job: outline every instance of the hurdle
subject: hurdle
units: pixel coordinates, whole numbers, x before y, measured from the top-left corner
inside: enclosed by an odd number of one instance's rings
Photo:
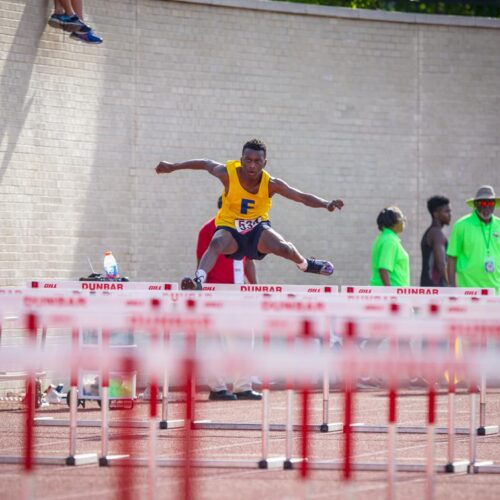
[[[433,455],[435,428],[435,403],[436,393],[432,386],[429,392],[429,403],[427,428],[428,440],[428,460],[426,464],[399,464],[393,468],[393,470],[413,472],[425,471],[428,477],[429,489],[432,490],[432,485],[433,475],[435,471],[444,472],[448,472],[445,467],[449,464],[438,465],[434,465],[431,459]],[[384,470],[387,464],[351,464],[357,470]],[[309,467],[319,469],[338,469],[342,465],[338,463],[319,464],[309,461]],[[351,417],[346,418],[346,433],[351,429]],[[390,420],[394,423],[395,419],[394,406],[392,406],[391,413],[393,415]],[[434,378],[439,371],[430,373]],[[391,400],[391,406],[395,401],[395,396]],[[457,464],[455,464],[455,472],[458,472]],[[471,433],[474,440],[475,438],[475,433]],[[350,404],[346,404],[347,409]]]
[[[391,312],[396,312],[401,308],[395,308],[393,304],[384,303],[386,304],[379,304],[369,307],[368,309],[371,314],[378,313],[383,317]],[[362,304],[352,304],[345,310],[346,305],[343,305],[343,314],[349,314],[349,308],[352,315],[356,311],[360,311],[363,306]],[[285,462],[285,468],[293,468],[293,464],[302,461],[299,459],[293,459],[287,451],[287,458]],[[290,443],[290,435],[291,427],[289,424],[286,429],[287,433],[286,442]],[[273,297],[266,303],[268,310],[274,304]],[[264,407],[263,414],[265,419],[267,414],[266,405],[266,399],[264,395]],[[323,306],[323,314],[329,314],[325,304],[319,304]],[[246,302],[245,307],[248,313],[248,309],[253,304]],[[339,425],[339,431],[343,430],[345,426],[342,424]],[[218,311],[220,312],[221,303],[216,305]],[[290,403],[289,403],[287,415],[290,415]],[[234,302],[230,307],[232,311],[235,306]],[[287,305],[287,302],[282,302],[281,305]],[[301,425],[295,428],[301,430]],[[307,416],[307,411],[302,414]],[[240,311],[243,315],[244,310]],[[272,308],[276,309],[278,308],[273,306]],[[290,309],[288,306],[287,308],[288,312]],[[360,424],[352,424],[355,426]],[[276,302],[277,305],[281,303]]]
[[[194,435],[190,432],[195,429],[192,425],[194,411],[193,398],[193,375],[196,370],[194,351],[194,332],[196,326],[210,329],[214,332],[234,330],[236,323],[233,318],[241,318],[243,311],[231,311],[231,317],[223,319],[218,315],[211,317],[206,317],[207,313],[202,308],[197,308],[195,299],[187,299],[185,310],[172,312],[156,318],[160,323],[162,327],[170,327],[174,325],[178,328],[182,327],[188,336],[187,349],[184,364],[187,395],[185,431],[187,435],[185,442],[186,449],[184,455],[189,458],[190,444]],[[259,460],[249,459],[232,460],[218,459],[193,459],[185,460],[159,458],[156,462],[156,466],[193,467],[203,467],[256,468],[265,469],[282,468],[286,457],[269,457],[268,450],[269,429],[268,420],[268,406],[263,404],[263,421],[260,427],[262,431],[261,438],[261,446],[262,454]],[[275,321],[272,315],[268,320],[263,313],[260,317],[253,315],[246,307],[247,313],[245,324],[251,317],[253,327],[262,330],[268,330],[272,327],[276,334],[278,326],[287,334],[297,327],[298,322],[295,317],[281,318],[279,322]],[[141,465],[146,465],[146,460],[142,458],[120,460],[120,464]],[[149,318],[142,318],[137,315],[134,319],[134,326],[141,326],[143,320],[150,324]],[[239,330],[248,333],[248,329],[240,326]],[[192,316],[197,309],[197,316]]]
[[[471,447],[475,446],[475,437],[477,430],[473,431],[472,435],[470,430],[455,427],[454,412],[452,406],[450,412],[450,403],[454,405],[454,389],[448,393],[449,402],[448,409],[448,426],[443,428],[435,427],[434,433],[448,434],[448,462],[439,468],[443,467],[443,472],[464,472],[470,463],[470,461],[454,459],[454,438],[455,434],[469,435]],[[361,335],[369,335],[376,336],[377,334],[387,335],[391,338],[398,334],[398,329],[402,331],[404,327],[405,334],[418,333],[417,328],[412,332],[413,325],[409,324],[406,326],[397,327],[397,319],[393,319],[391,323],[383,326],[381,334],[381,324],[367,324],[361,320],[357,322],[358,330],[362,331]],[[441,335],[445,337],[455,332],[457,327],[463,326],[463,320],[448,318],[446,320],[440,319],[431,320],[432,316],[426,319],[428,331],[433,332],[441,331]],[[366,426],[367,428],[359,426],[354,426],[354,432],[390,432],[389,428],[384,427],[380,430],[379,426]],[[430,382],[428,394],[429,400],[435,397],[435,392],[434,385]],[[416,429],[418,433],[428,432],[429,424]],[[470,391],[471,400],[471,404],[475,402],[475,391]],[[414,433],[414,429],[413,425],[410,429],[403,428],[403,432],[408,431]],[[430,336],[430,343],[435,344],[436,340]],[[475,406],[471,406],[471,411],[476,412]],[[471,415],[472,419],[476,415]],[[420,322],[424,321],[421,317]],[[472,450],[470,455],[473,456]]]
[[[159,318],[163,327],[168,326],[169,328],[174,324],[179,329],[182,325],[188,336],[186,357],[184,365],[187,393],[186,413],[185,418],[186,446],[185,457],[189,457],[190,444],[194,435],[190,432],[196,429],[194,425],[194,381],[193,376],[196,370],[194,351],[194,341],[197,322],[191,318],[196,308],[196,300],[189,297],[189,293],[185,302],[186,309],[179,315],[179,308],[180,304],[176,302],[175,312],[167,310],[168,314],[163,319]],[[262,456],[258,459],[225,460],[203,459],[190,460],[160,459],[156,462],[158,466],[197,467],[258,468],[282,468],[284,457],[269,457],[266,450],[266,444],[268,437],[268,431],[265,421],[262,426]],[[133,461],[126,460],[122,462],[137,465],[145,465],[143,459],[133,459]],[[207,322],[202,316],[198,326],[206,326]],[[212,331],[222,331],[223,327],[212,326]],[[135,318],[140,324],[142,318]],[[290,327],[288,322],[284,327]],[[203,310],[200,314],[207,314]],[[228,324],[235,324],[233,320]],[[234,318],[240,315],[235,315],[233,310]],[[264,324],[259,326],[263,328]],[[186,314],[185,318],[182,313]]]
[[[394,454],[395,428],[394,424],[396,416],[395,411],[395,397],[390,397],[388,404],[390,429],[393,431],[388,433],[388,462],[352,462],[352,438],[353,406],[353,392],[350,387],[348,378],[346,384],[344,419],[346,430],[344,437],[344,460],[327,460],[320,461],[309,458],[308,467],[314,470],[341,470],[345,481],[350,480],[353,471],[387,471],[389,495],[393,491],[396,472],[402,471],[407,472],[421,472],[426,474],[426,482],[427,498],[432,498],[436,472],[446,472],[445,464],[434,464],[435,410],[435,391],[431,388],[429,392],[427,419],[428,428],[426,460],[422,463],[396,463]],[[430,378],[440,372],[438,368],[431,370],[426,366],[425,357],[420,367],[425,368],[426,375]],[[352,350],[347,344],[345,355],[345,363],[353,363]],[[400,370],[404,364],[405,360],[399,360],[393,364],[393,368]],[[449,358],[450,367],[454,367],[453,358]],[[351,323],[347,328],[352,330],[356,324]],[[385,363],[391,364],[391,359],[389,355]],[[472,433],[473,439],[476,439],[476,434]],[[411,358],[406,361],[411,364]],[[463,369],[464,365],[458,365]],[[467,472],[466,468],[463,472]]]
[[[424,287],[410,286],[402,287],[380,286],[364,286],[342,285],[339,292],[341,295],[354,296],[368,296],[380,298],[380,296],[390,296],[416,298],[459,297],[491,297],[495,295],[495,289],[491,288],[439,287]]]
[[[109,429],[107,383],[108,377],[104,377],[103,391],[101,409],[101,420],[77,420],[76,416],[77,408],[77,376],[71,368],[71,382],[70,419],[54,419],[50,417],[34,417],[34,425],[49,426],[62,426],[70,428],[69,441],[69,454],[65,457],[36,457],[37,463],[61,464],[70,465],[84,465],[97,462],[97,454],[76,454],[76,433],[77,427],[100,427],[102,432],[101,443],[101,463],[104,464],[114,457],[108,456],[107,451],[108,427]],[[57,309],[63,305],[67,307],[74,306],[80,307],[87,305],[89,300],[98,303],[99,297],[93,296],[75,296],[73,291],[59,291],[56,296],[48,296],[45,290],[34,290],[30,292],[25,291],[14,296],[9,295],[10,303],[8,310],[19,310],[23,304],[38,305],[42,304],[53,309],[57,321]],[[0,462],[7,463],[19,463],[21,457],[1,457]],[[73,354],[75,351],[75,342],[78,343],[78,330],[72,329],[72,336]],[[127,423],[127,426],[146,427],[150,423],[139,421]],[[169,422],[171,428],[177,428],[183,425],[184,421]],[[124,425],[120,422],[114,422],[112,426]],[[69,328],[70,324],[61,325]],[[50,321],[46,323],[41,324],[50,325]],[[140,300],[138,304],[144,304]],[[71,296],[66,297],[69,292]],[[107,333],[103,336],[107,338]]]
[[[226,292],[237,295],[242,292],[251,295],[256,294],[272,297],[291,297],[295,296],[324,297],[338,294],[338,287],[327,286],[264,284],[260,285],[240,284],[210,284],[203,284],[203,292]],[[337,432],[342,430],[342,424],[337,422],[328,422],[329,388],[330,381],[326,372],[323,378],[323,415],[322,422],[318,424],[308,424],[308,429],[317,432]],[[262,425],[255,423],[227,422],[216,422],[205,420],[195,420],[192,425],[194,429],[231,430],[239,430],[258,431],[262,430]],[[298,431],[302,429],[302,425],[293,425],[291,414],[293,407],[293,392],[288,392],[288,399],[287,424],[269,424],[269,431],[287,431],[289,424],[293,430]],[[263,387],[263,415],[267,415],[270,395],[269,387]],[[330,331],[326,331],[323,340],[328,348]]]
[[[499,317],[497,311],[490,311],[490,308],[483,303],[475,304],[472,308],[470,304],[453,305],[445,303],[439,307],[440,314],[445,317],[462,317],[466,319],[474,318],[479,320],[485,317]],[[479,406],[479,424],[475,431],[480,436],[490,435],[499,433],[499,425],[486,425],[486,387],[487,383],[486,378],[483,373],[480,378],[478,391],[475,390],[469,394],[473,400],[476,396],[476,392],[479,392],[480,403]],[[453,403],[452,401],[455,391],[455,385],[453,380],[453,384],[449,384],[450,407]],[[479,348],[485,353],[487,344],[484,336],[481,336]],[[452,334],[454,341],[461,337],[458,326]]]
[[[403,313],[403,306],[395,307],[391,304],[380,304],[372,305],[348,303],[340,305],[326,300],[325,297],[335,298],[335,295],[317,295],[318,288],[315,288],[316,294],[297,294],[303,289],[296,285],[294,289],[289,289],[283,285],[264,285],[264,290],[275,289],[279,290],[278,294],[267,293],[264,298],[254,297],[253,301],[246,299],[243,308],[238,302],[238,296],[225,295],[225,301],[233,301],[226,308],[233,310],[239,306],[243,314],[247,308],[255,305],[256,301],[265,301],[254,310],[256,315],[270,308],[286,310],[290,313],[295,309],[306,311],[322,316],[340,314],[339,310],[342,310],[342,315],[350,311],[351,314],[358,313],[362,310],[366,310],[368,314],[376,314],[382,317],[387,314]],[[343,426],[341,422],[333,423],[328,422],[329,404],[329,376],[327,370],[323,375],[323,417],[321,424],[308,424],[308,430],[319,432],[343,431]],[[216,423],[204,421],[195,421],[194,426],[198,429],[212,429],[227,430],[231,429],[246,430],[261,430],[261,424],[235,423]],[[322,338],[324,349],[329,350],[329,337],[331,333],[330,325],[323,330],[324,334],[316,338]],[[219,312],[224,311],[224,304],[220,301],[216,303],[207,300],[207,307],[216,307]],[[286,424],[271,424],[270,430],[286,431]],[[225,290],[235,290],[233,285],[220,285]],[[291,297],[282,297],[282,294],[290,290],[294,291]],[[292,425],[292,429],[298,431],[302,429],[301,425]],[[212,291],[216,291],[218,285],[210,285]],[[200,296],[199,306],[203,307],[204,303]],[[291,418],[289,409],[287,419],[288,423]],[[302,301],[307,301],[307,305],[303,305]],[[272,302],[279,299],[283,302]],[[239,291],[240,285],[236,285]],[[267,404],[266,399],[263,404]]]
[[[33,452],[34,440],[33,423],[35,419],[35,398],[36,374],[32,363],[27,366],[25,373],[26,385],[26,394],[24,400],[26,407],[25,430],[25,448],[24,457],[18,456],[0,456],[0,463],[5,464],[23,464],[25,470],[28,474],[32,469],[34,464],[41,465],[85,465],[97,463],[97,454],[88,453],[84,454],[76,454],[76,428],[73,422],[70,434],[70,450],[68,456],[34,456]],[[26,315],[27,345],[28,351],[36,351],[36,340],[38,328],[37,317],[33,314]]]
[[[137,293],[142,292],[141,297],[144,301],[151,295],[164,291],[174,291],[178,289],[178,284],[174,282],[137,282],[103,281],[45,280],[29,280],[26,284],[27,289],[38,290],[65,290],[90,294],[133,293],[137,300]],[[183,420],[168,420],[168,409],[167,405],[169,389],[167,371],[165,370],[162,393],[162,412],[158,424],[161,430],[175,429],[184,425]],[[70,425],[68,419],[55,419],[51,417],[37,417],[35,420],[37,425],[63,427]],[[101,427],[103,423],[99,420],[78,420],[77,425],[81,427]],[[128,427],[149,428],[150,422],[137,420],[127,422]],[[120,422],[110,421],[109,426],[114,427],[122,426]],[[164,342],[168,334],[164,333]]]
[[[26,284],[26,289],[53,290],[62,290],[92,292],[109,292],[146,291],[169,291],[178,289],[178,284],[173,282],[128,282],[112,280],[108,281],[88,281],[82,280],[78,281],[72,280],[29,280]]]
[[[345,295],[351,299],[372,300],[389,300],[393,301],[400,298],[408,299],[413,305],[419,308],[424,308],[427,312],[436,313],[438,310],[433,307],[439,307],[438,303],[446,304],[461,298],[476,299],[483,299],[487,298],[495,300],[495,290],[491,288],[463,288],[441,287],[385,287],[351,286],[340,286],[340,295]],[[499,426],[495,425],[486,426],[486,380],[482,377],[480,395],[481,400],[480,409],[480,423],[476,431],[480,435],[491,435],[499,432]],[[359,426],[355,432],[385,432],[385,428],[365,427]],[[425,433],[424,428],[400,427],[397,432],[419,433]],[[455,388],[449,385],[449,412],[453,414],[453,404]],[[455,428],[455,434],[468,435],[470,428]],[[448,429],[439,427],[435,429],[437,434],[449,434]],[[455,315],[459,310],[454,306],[449,306]]]
[[[494,463],[490,460],[484,460],[478,461],[476,456],[477,436],[486,436],[498,433],[498,425],[485,426],[486,410],[486,375],[482,372],[478,378],[471,380],[469,385],[470,403],[470,428],[468,473],[500,473],[500,465]],[[468,337],[473,335],[479,348],[479,352],[485,355],[486,337],[492,335],[496,340],[500,334],[500,314],[497,307],[492,312],[484,302],[473,305],[469,304],[461,304],[457,307],[449,305],[443,307],[443,315],[449,317],[455,314],[463,314],[466,319],[457,324],[450,326],[451,334],[457,337]],[[479,396],[479,427],[477,420],[477,402]],[[490,321],[483,319],[489,316]],[[478,326],[477,321],[481,321]]]

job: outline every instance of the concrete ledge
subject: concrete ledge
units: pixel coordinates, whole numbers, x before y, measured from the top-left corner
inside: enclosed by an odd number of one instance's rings
[[[355,9],[307,4],[281,2],[268,0],[173,0],[173,2],[206,5],[239,9],[244,10],[254,10],[290,14],[337,18],[413,24],[453,26],[500,29],[500,19],[490,18],[425,14],[418,14],[375,10]]]

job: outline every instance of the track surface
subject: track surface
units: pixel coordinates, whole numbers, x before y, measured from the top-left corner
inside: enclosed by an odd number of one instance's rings
[[[356,472],[347,487],[339,471],[312,471],[307,481],[301,481],[299,471],[245,469],[197,468],[193,470],[193,497],[199,499],[321,499],[344,498],[375,499],[387,497],[387,472]],[[99,467],[94,465],[74,467],[37,465],[33,471],[35,496],[42,499],[145,498],[148,494],[147,467]],[[247,459],[259,461],[261,452],[260,432],[256,431],[193,430],[195,458]],[[436,498],[460,500],[473,498],[500,499],[500,474],[437,474],[435,481]],[[249,401],[207,402],[207,393],[197,393],[196,418],[220,422],[260,422],[261,403]],[[3,403],[0,407],[0,455],[21,455],[23,442],[23,411],[21,403]],[[355,393],[355,421],[374,424],[385,424],[387,420],[387,397],[385,392],[368,390]],[[398,399],[398,423],[411,425],[425,425],[427,399],[424,391],[402,390]],[[147,429],[124,429],[112,428],[110,432],[110,454],[132,451],[135,456],[146,456],[148,448]],[[387,458],[387,434],[355,433],[354,438],[354,460],[361,462],[384,462]],[[68,429],[61,427],[36,427],[35,452],[40,456],[66,456],[68,452]],[[339,433],[310,433],[310,460],[342,460],[343,435]],[[397,458],[399,462],[425,463],[426,449],[426,435],[399,434],[397,438]],[[23,473],[20,465],[0,465],[0,499],[20,498],[23,490]],[[182,498],[182,469],[161,467],[157,472],[157,498]],[[426,482],[425,473],[397,473],[396,498],[424,498]],[[159,458],[182,458],[185,430],[160,431],[157,446]],[[77,453],[100,453],[100,428],[80,428],[78,432]],[[500,464],[500,435],[478,437],[477,460],[492,460]],[[285,422],[286,396],[285,391],[271,391],[271,422],[281,423]],[[149,405],[139,401],[132,410],[111,410],[110,419],[146,419]],[[489,391],[487,402],[487,424],[500,424],[500,390]],[[459,392],[456,403],[457,426],[469,428],[469,395]],[[285,451],[285,433],[272,431],[270,439],[270,456],[283,456]],[[182,418],[186,409],[180,393],[172,393],[168,419]],[[332,393],[330,401],[331,422],[342,421],[343,393]],[[69,412],[65,405],[53,405],[38,410],[37,415],[69,419]],[[435,463],[446,463],[446,435],[436,436]],[[95,402],[88,402],[86,409],[78,411],[78,419],[100,419],[100,410]],[[311,422],[319,423],[321,419],[321,393],[313,393],[311,408]],[[468,458],[469,437],[456,436],[456,459]],[[443,392],[438,397],[438,426],[446,426],[447,399]],[[294,441],[298,455],[300,448],[300,434],[295,432]]]

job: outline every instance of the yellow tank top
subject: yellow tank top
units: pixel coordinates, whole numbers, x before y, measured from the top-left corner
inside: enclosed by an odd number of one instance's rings
[[[253,228],[252,221],[259,219],[263,221],[269,220],[269,213],[272,203],[269,193],[269,185],[270,175],[263,169],[262,176],[258,192],[254,194],[247,192],[241,185],[238,178],[237,169],[242,167],[240,161],[234,160],[230,160],[226,164],[229,180],[229,189],[227,195],[223,192],[222,199],[222,206],[217,214],[215,222],[216,226],[226,226],[236,228],[240,233],[244,233]]]

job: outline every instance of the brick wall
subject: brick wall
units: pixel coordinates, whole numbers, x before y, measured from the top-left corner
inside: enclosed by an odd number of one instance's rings
[[[18,285],[30,278],[74,278],[90,273],[87,256],[99,270],[104,250],[112,249],[123,273],[136,280],[177,280],[194,270],[197,228],[212,215],[221,189],[217,180],[201,172],[181,172],[158,178],[153,170],[158,161],[206,157],[221,161],[238,157],[244,140],[256,136],[269,143],[269,172],[304,190],[329,198],[343,197],[347,205],[340,214],[310,209],[278,197],[272,212],[272,224],[305,254],[332,259],[337,266],[333,284],[366,284],[370,274],[370,245],[376,233],[375,219],[381,207],[399,204],[410,220],[402,239],[411,256],[413,284],[417,284],[420,267],[419,240],[429,220],[425,206],[427,196],[446,192],[452,199],[455,219],[467,212],[464,202],[482,183],[490,183],[500,192],[500,21],[393,14],[246,0],[192,1],[130,0],[86,0],[87,19],[105,39],[103,46],[89,46],[70,41],[67,34],[46,26],[51,2],[36,0],[0,0],[0,285]],[[326,279],[299,273],[293,265],[270,256],[258,265],[261,282],[318,283]]]

